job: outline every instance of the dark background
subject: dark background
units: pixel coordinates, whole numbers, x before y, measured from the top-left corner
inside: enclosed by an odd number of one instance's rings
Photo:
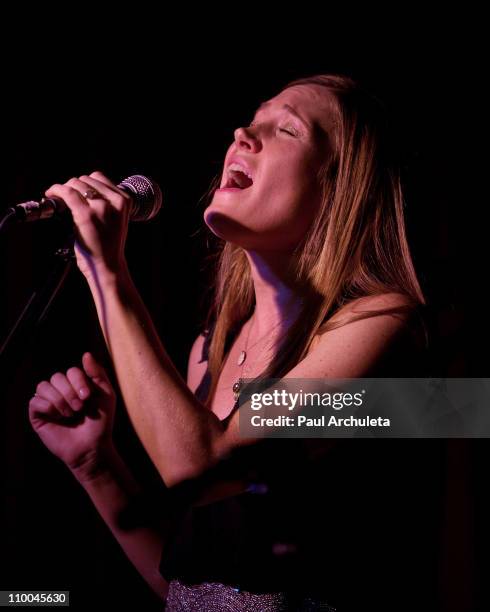
[[[252,10],[246,19],[230,20],[226,27],[204,28],[196,36],[184,25],[153,21],[149,15],[137,15],[109,29],[93,14],[75,21],[83,27],[74,29],[71,18],[37,35],[27,53],[19,44],[8,46],[3,67],[2,136],[5,164],[1,210],[17,202],[40,197],[50,184],[99,169],[116,182],[135,172],[152,176],[164,190],[164,207],[158,217],[147,224],[131,224],[127,248],[130,269],[170,355],[184,376],[190,346],[202,327],[209,281],[204,261],[214,242],[202,219],[204,204],[201,199],[213,177],[218,173],[235,128],[250,120],[257,105],[294,78],[322,72],[344,73],[359,80],[387,104],[403,155],[409,236],[415,262],[432,314],[431,362],[434,376],[487,377],[489,328],[485,296],[487,229],[478,144],[484,140],[480,36],[476,17],[469,21],[455,14],[450,24],[439,18],[428,23],[424,14],[405,16],[388,27],[375,29],[331,19],[318,33],[312,29],[314,17],[304,26],[291,11],[289,19],[266,26]],[[94,602],[137,605],[148,610],[162,607],[126,559],[68,470],[39,443],[27,420],[27,404],[39,381],[78,363],[83,352],[91,349],[108,363],[90,294],[81,276],[73,270],[34,338],[24,344],[23,354],[2,367],[1,452],[1,589],[70,589],[73,604],[84,610]],[[447,442],[449,483],[439,499],[441,538],[431,545],[440,565],[420,609],[469,610],[485,597],[482,581],[487,539],[483,525],[489,509],[484,494],[488,448],[485,440]],[[11,229],[0,237],[1,339],[5,337],[32,292],[53,266],[53,253],[61,244],[66,230],[54,220]],[[150,487],[158,487],[158,477],[138,444],[120,405],[116,426],[117,444],[139,478]],[[21,29],[28,40],[33,32],[20,21]],[[143,21],[147,30],[133,31]],[[398,30],[403,21],[409,33]]]

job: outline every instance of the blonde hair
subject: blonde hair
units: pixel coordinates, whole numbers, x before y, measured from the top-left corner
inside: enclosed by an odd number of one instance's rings
[[[293,275],[302,293],[302,311],[283,336],[272,360],[260,377],[279,379],[304,358],[312,340],[317,335],[352,321],[381,314],[412,310],[426,303],[416,275],[407,240],[404,219],[404,202],[399,168],[392,155],[384,110],[380,102],[347,76],[327,74],[308,77],[291,82],[284,89],[297,85],[317,85],[327,88],[332,101],[331,152],[318,177],[322,192],[321,206],[313,223],[295,251]],[[230,333],[238,329],[251,316],[254,306],[254,290],[249,263],[244,250],[239,246],[223,241],[214,258],[214,293],[205,324],[208,330],[213,329],[209,350],[208,365],[210,384],[206,405],[211,403],[224,362],[226,343]],[[341,307],[358,298],[392,292],[402,294],[407,298],[404,306],[368,312],[335,322],[329,320]]]

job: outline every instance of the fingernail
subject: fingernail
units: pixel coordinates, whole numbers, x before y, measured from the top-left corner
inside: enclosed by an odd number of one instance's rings
[[[83,387],[79,389],[79,395],[81,399],[84,399],[88,397],[90,392],[89,393],[89,389],[87,387]]]
[[[83,406],[82,402],[79,399],[75,398],[70,402],[72,408],[77,411],[81,409]]]

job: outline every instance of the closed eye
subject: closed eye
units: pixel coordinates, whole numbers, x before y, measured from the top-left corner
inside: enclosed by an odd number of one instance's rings
[[[288,129],[284,128],[278,128],[279,131],[284,132],[293,137],[299,137],[300,134],[293,128]],[[252,121],[249,125],[250,128],[256,127],[257,123],[256,121]]]
[[[298,133],[294,131],[283,128],[279,128],[279,132],[280,131],[284,132],[294,137],[297,137],[298,135]]]

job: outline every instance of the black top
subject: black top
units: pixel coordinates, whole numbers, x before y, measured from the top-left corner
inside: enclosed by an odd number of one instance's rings
[[[168,580],[176,578],[189,584],[216,581],[254,592],[289,591],[320,597],[343,609],[360,604],[403,610],[429,597],[435,585],[437,538],[443,467],[444,440],[384,439],[337,439],[335,447],[323,453],[328,440],[287,439],[273,438],[237,450],[214,471],[223,475],[246,475],[252,485],[247,492],[204,506],[183,508],[177,524],[164,548],[160,566],[161,574]],[[204,402],[209,388],[209,376],[207,371],[195,394]],[[209,330],[203,348],[202,360],[206,360],[212,330]]]

